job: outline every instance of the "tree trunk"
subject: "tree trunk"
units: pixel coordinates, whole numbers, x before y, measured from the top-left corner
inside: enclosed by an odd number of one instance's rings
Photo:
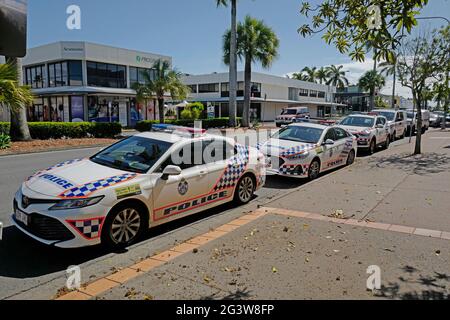
[[[236,127],[237,100],[237,0],[231,0],[231,33],[230,56],[230,60],[229,83],[229,107],[230,127]]]
[[[421,150],[422,130],[422,106],[421,108],[422,101],[420,97],[417,97],[418,95],[420,96],[420,93],[417,93],[416,96],[415,100],[417,105],[417,118],[416,129],[417,133],[416,134],[416,138],[415,149],[414,154],[417,155],[421,154]]]
[[[251,64],[251,59],[250,57],[246,57],[245,64],[245,82],[244,103],[243,111],[242,126],[245,127],[250,127],[250,118],[251,96],[251,70],[252,72]]]
[[[28,141],[32,140],[29,129],[27,121],[26,106],[21,105],[19,106],[10,106],[10,114],[11,118],[10,123],[10,136],[12,141]],[[17,73],[18,77],[17,81],[19,86],[23,86],[22,71],[22,66],[21,59],[17,58],[13,58],[7,57],[6,59],[7,63],[15,65],[17,69]]]
[[[164,98],[158,98],[158,101],[159,115],[160,124],[163,124],[165,122],[164,109]]]
[[[391,102],[392,109],[395,109],[395,102],[396,86],[396,64],[394,66],[393,79],[393,83],[392,100],[392,104]]]
[[[444,101],[444,118],[442,122],[442,129],[445,130],[446,128],[446,118],[449,110],[449,104],[450,98],[448,94],[445,94]],[[446,87],[446,92],[448,91],[449,85],[449,79],[450,75],[449,74],[450,72],[448,71],[447,70],[446,77],[446,81],[445,79]]]
[[[373,110],[374,110],[375,106],[375,94],[376,88],[372,88],[370,99],[369,112]],[[376,58],[377,54],[377,51],[374,47],[374,62],[373,71],[376,72],[377,70],[377,62]]]

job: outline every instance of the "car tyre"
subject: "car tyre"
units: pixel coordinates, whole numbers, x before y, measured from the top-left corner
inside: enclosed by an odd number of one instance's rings
[[[355,160],[356,156],[355,150],[351,150],[347,158],[347,160],[346,165],[349,166],[353,164]]]
[[[321,165],[319,160],[318,159],[314,159],[311,163],[309,168],[308,171],[308,177],[310,181],[314,180],[318,178],[320,174],[320,167]]]
[[[110,248],[119,249],[124,248],[136,242],[145,230],[146,220],[141,208],[134,206],[135,205],[124,203],[126,204],[120,204],[111,210],[111,211],[108,215],[102,228],[101,243]]]
[[[390,143],[390,138],[391,137],[387,136],[384,146],[383,146],[386,151],[389,147]]]
[[[234,198],[234,202],[239,205],[241,205],[249,203],[252,199],[254,195],[256,188],[256,181],[251,175],[247,174],[242,177],[239,181],[236,186]]]
[[[369,146],[369,154],[372,155],[376,152],[376,140],[374,139],[372,139]]]

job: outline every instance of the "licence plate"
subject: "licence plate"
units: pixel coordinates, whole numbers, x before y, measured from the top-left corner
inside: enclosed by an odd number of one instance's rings
[[[16,220],[22,223],[26,226],[28,226],[29,222],[29,216],[23,212],[18,209],[16,209],[15,212],[15,216]]]

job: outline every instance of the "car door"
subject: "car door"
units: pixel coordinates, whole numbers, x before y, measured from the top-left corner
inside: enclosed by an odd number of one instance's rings
[[[377,144],[380,144],[386,141],[389,135],[389,128],[387,124],[386,118],[382,117],[377,117],[376,122],[376,136]],[[381,124],[383,127],[378,128]]]
[[[182,170],[180,175],[165,177],[161,177],[156,181],[153,192],[153,221],[156,222],[175,216],[181,217],[197,209],[206,202],[201,198],[208,193],[210,186],[208,167],[204,162],[202,153],[203,147],[202,141],[197,141],[188,143],[172,152],[156,172],[161,174],[168,165],[172,165],[179,166]]]
[[[336,160],[335,166],[340,166],[346,162],[347,161],[348,153],[348,144],[353,141],[352,140],[351,136],[350,138],[347,132],[341,128],[334,128],[336,139],[335,143],[336,145],[336,149],[338,153],[339,157]]]
[[[397,112],[396,116],[395,125],[397,136],[402,136],[406,129],[404,114],[401,112]],[[397,138],[396,136],[395,138]]]
[[[338,158],[339,160],[339,144],[337,141],[336,133],[334,128],[328,128],[323,140],[325,143],[328,139],[329,140],[335,141],[333,145],[324,145],[324,151],[322,155],[322,170],[327,170],[331,169],[336,166],[335,163]]]

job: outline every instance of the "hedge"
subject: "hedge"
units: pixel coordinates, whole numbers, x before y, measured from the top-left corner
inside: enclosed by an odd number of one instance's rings
[[[229,127],[229,117],[224,118],[202,119],[202,128],[206,129],[226,127]],[[136,130],[141,132],[150,131],[153,124],[159,124],[159,121],[151,120],[146,121],[142,121],[138,122],[136,126]],[[165,121],[166,124],[170,124],[180,126],[190,127],[194,127],[195,120],[183,119],[178,120],[169,120]],[[237,118],[237,122],[240,124],[241,118]]]
[[[70,138],[74,139],[79,138],[93,137],[98,138],[113,138],[121,133],[122,128],[120,123],[97,123],[81,122],[75,123],[53,122],[32,122],[28,124],[30,132],[33,139],[45,140],[52,139]],[[10,126],[8,122],[0,122],[0,134],[9,134],[9,128]]]

